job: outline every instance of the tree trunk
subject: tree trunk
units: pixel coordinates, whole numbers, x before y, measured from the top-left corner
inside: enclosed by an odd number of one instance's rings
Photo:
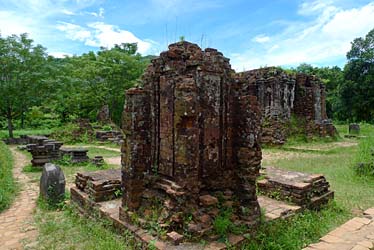
[[[9,106],[7,114],[8,124],[8,128],[9,136],[10,138],[14,138],[13,131],[12,116],[12,111],[10,107]]]
[[[22,111],[21,116],[21,129],[24,129],[24,123],[25,117],[25,113],[26,112]]]

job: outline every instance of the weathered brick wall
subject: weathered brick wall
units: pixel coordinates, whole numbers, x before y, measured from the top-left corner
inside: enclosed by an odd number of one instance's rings
[[[292,112],[296,117],[305,121],[305,129],[308,136],[318,135],[323,136],[335,136],[336,130],[331,121],[328,119],[326,111],[326,98],[325,87],[323,83],[316,76],[304,74],[296,74],[295,98],[293,107]]]
[[[236,79],[241,82],[246,83],[249,87],[252,93],[258,97],[262,112],[262,142],[269,144],[282,144],[285,142],[287,134],[286,125],[290,118],[295,96],[295,78],[291,75],[286,74],[283,70],[273,67],[269,67],[243,72],[236,74]]]
[[[262,112],[262,142],[266,144],[281,144],[285,143],[286,139],[290,134],[290,119],[293,114],[299,121],[308,136],[318,135],[321,136],[334,136],[336,131],[331,121],[327,119],[326,108],[326,97],[325,88],[321,81],[315,76],[303,74],[291,75],[280,69],[273,67],[268,67],[239,73],[235,75],[236,80],[246,85],[251,94],[256,95],[260,104]]]
[[[199,201],[202,195],[215,195],[219,192],[233,193],[239,199],[235,203],[236,213],[249,223],[256,223],[260,215],[256,194],[256,180],[261,162],[260,133],[261,112],[256,98],[242,82],[234,81],[233,72],[228,59],[215,49],[207,49],[203,51],[196,45],[188,42],[180,42],[169,46],[169,50],[153,60],[143,76],[143,88],[128,90],[123,122],[126,139],[123,147],[122,170],[124,194],[122,206],[134,211],[143,204],[147,204],[148,192],[158,193],[161,199],[167,201],[171,216],[178,212],[188,212],[199,211],[199,214],[208,212],[201,208]],[[240,206],[246,206],[245,214],[241,214]]]

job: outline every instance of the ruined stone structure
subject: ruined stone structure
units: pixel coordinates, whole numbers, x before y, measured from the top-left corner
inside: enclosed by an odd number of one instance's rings
[[[326,98],[325,87],[323,83],[316,76],[304,74],[297,74],[296,76],[295,99],[292,112],[297,118],[304,120],[305,124],[305,129],[307,136],[318,135],[323,137],[327,136],[335,136],[336,130],[332,123],[332,121],[328,119],[326,111]]]
[[[110,124],[111,122],[109,106],[106,104],[102,106],[97,115],[97,120],[99,123],[106,124]]]
[[[292,116],[299,120],[298,126],[302,127],[307,136],[319,135],[320,136],[334,136],[336,132],[334,127],[331,121],[327,119],[326,108],[326,100],[325,87],[317,77],[304,74],[291,75],[281,69],[274,67],[268,67],[239,73],[236,74],[236,80],[243,84],[247,84],[247,87],[252,94],[258,97],[262,112],[262,142],[268,144],[283,144],[292,131],[289,129],[291,117]]]
[[[62,142],[57,141],[53,140],[49,140],[47,137],[41,136],[27,136],[29,144],[28,143],[26,147],[28,152],[32,153],[32,158],[31,162],[33,166],[40,167],[44,166],[45,163],[48,163],[54,160],[58,160],[61,156],[60,151],[60,149],[63,144]]]
[[[295,78],[287,74],[282,70],[274,67],[267,68],[263,68],[244,72],[236,74],[236,79],[243,84],[247,84],[252,94],[258,97],[262,112],[262,142],[269,144],[283,144],[285,141],[287,136],[286,125],[290,119],[295,97]]]
[[[96,131],[96,139],[102,142],[107,142],[105,141],[114,142],[118,144],[121,144],[123,141],[123,136],[121,132],[120,131],[112,130],[110,131]]]
[[[256,225],[260,216],[259,206],[257,201],[255,184],[261,162],[260,133],[260,110],[257,101],[245,84],[234,80],[229,60],[215,49],[201,50],[197,45],[186,42],[169,45],[169,50],[162,53],[159,58],[154,59],[143,77],[144,87],[128,90],[126,96],[126,103],[123,121],[126,138],[122,148],[122,171],[123,197],[120,218],[125,221],[131,220],[131,213],[139,213],[152,205],[153,199],[162,200],[164,208],[159,223],[168,223],[173,230],[187,229],[193,234],[202,234],[209,229],[214,218],[218,213],[217,204],[221,202],[233,208],[234,213],[243,224]],[[183,220],[186,214],[192,214],[193,218],[187,226]]]

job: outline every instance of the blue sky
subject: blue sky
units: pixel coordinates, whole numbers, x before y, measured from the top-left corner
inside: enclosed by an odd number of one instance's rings
[[[167,44],[178,41],[180,36],[184,36],[186,40],[196,43],[204,48],[209,47],[217,48],[227,57],[231,59],[231,63],[236,70],[241,71],[266,66],[296,66],[303,62],[310,63],[316,66],[344,66],[346,53],[350,48],[350,43],[354,38],[365,36],[374,26],[374,1],[360,0],[275,0],[271,1],[241,0],[145,0],[132,1],[128,0],[118,1],[110,0],[0,0],[0,32],[2,36],[27,32],[34,41],[46,47],[51,55],[58,56],[78,54],[97,49],[101,46],[110,47],[117,43],[128,42],[137,42],[141,54],[158,54],[167,48]]]

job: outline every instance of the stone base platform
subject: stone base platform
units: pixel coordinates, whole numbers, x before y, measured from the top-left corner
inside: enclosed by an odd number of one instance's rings
[[[155,246],[159,250],[216,250],[227,249],[226,244],[216,241],[212,241],[205,245],[198,243],[183,242],[176,246],[170,242],[155,238],[155,237],[149,234],[138,226],[119,220],[119,209],[121,205],[121,199],[109,200],[111,201],[95,202],[89,198],[89,195],[75,187],[71,187],[71,200],[77,205],[80,212],[89,216],[95,212],[97,212],[102,217],[110,220],[119,231],[129,230],[134,235],[136,240],[141,243],[146,248],[151,245]],[[266,221],[270,221],[283,218],[286,218],[302,210],[301,206],[289,205],[284,202],[274,200],[263,196],[258,197],[261,208],[265,210]],[[242,235],[229,235],[228,239],[231,246],[239,246],[247,239]]]
[[[88,194],[93,201],[97,202],[115,199],[121,191],[121,169],[111,169],[109,170],[105,170],[90,172],[78,172],[76,175],[75,183],[78,188]]]
[[[260,173],[265,178],[257,182],[260,192],[269,196],[294,203],[305,208],[316,209],[320,209],[321,206],[328,203],[328,201],[334,198],[334,192],[329,190],[330,185],[322,174],[311,174],[280,169],[275,167],[268,166],[263,168]]]
[[[362,217],[356,217],[350,220],[341,226],[332,231],[325,236],[321,238],[319,242],[315,244],[312,244],[302,250],[370,250],[374,249],[374,207],[365,211]]]

